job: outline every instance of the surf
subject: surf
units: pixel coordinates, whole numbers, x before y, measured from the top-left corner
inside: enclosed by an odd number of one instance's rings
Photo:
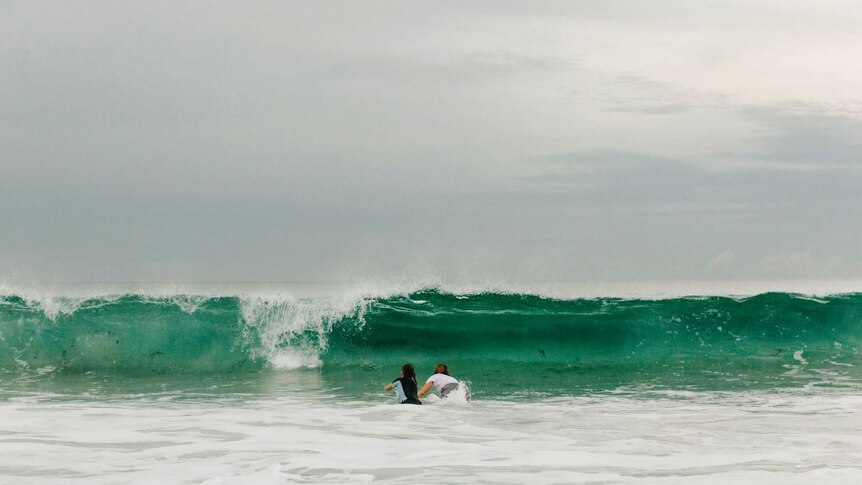
[[[190,375],[247,374],[314,369],[332,376],[372,383],[409,360],[420,370],[443,360],[499,394],[522,389],[603,389],[630,385],[687,386],[714,388],[819,385],[857,385],[862,379],[862,359],[859,352],[862,329],[862,293],[812,297],[789,293],[766,293],[748,297],[706,296],[657,299],[633,298],[554,298],[533,294],[496,292],[452,293],[434,287],[398,294],[368,296],[295,298],[288,295],[167,295],[125,294],[37,299],[11,294],[0,296],[0,372],[7,376],[97,373],[131,375]]]

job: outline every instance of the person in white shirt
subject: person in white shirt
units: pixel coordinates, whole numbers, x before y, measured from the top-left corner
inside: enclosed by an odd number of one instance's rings
[[[433,388],[436,393],[442,398],[446,397],[450,392],[458,388],[459,384],[459,381],[451,376],[447,366],[441,363],[436,366],[434,375],[430,376],[422,388],[418,393],[418,397],[422,398]]]

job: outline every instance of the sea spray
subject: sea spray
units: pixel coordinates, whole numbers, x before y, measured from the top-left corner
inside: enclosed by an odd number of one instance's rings
[[[312,368],[320,365],[321,355],[327,350],[329,337],[335,324],[339,322],[350,322],[359,330],[364,322],[365,301],[345,299],[340,300],[326,299],[296,299],[288,295],[264,297],[245,297],[240,299],[243,335],[253,358],[266,360],[270,365],[278,369]]]

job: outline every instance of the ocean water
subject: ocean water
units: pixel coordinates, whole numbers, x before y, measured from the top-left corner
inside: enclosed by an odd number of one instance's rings
[[[81,285],[58,288],[7,288],[0,298],[0,483],[630,483],[806,483],[819,479],[834,483],[862,483],[862,293],[769,292],[732,296],[649,294],[603,296],[584,292],[422,288],[364,290],[263,285],[205,288],[110,288]],[[421,381],[442,361],[470,390],[443,400],[429,398],[424,406],[399,406],[382,389],[407,361],[414,364]]]

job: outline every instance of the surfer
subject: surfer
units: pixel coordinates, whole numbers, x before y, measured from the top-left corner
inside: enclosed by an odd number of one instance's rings
[[[451,376],[446,365],[441,363],[436,366],[434,375],[429,377],[422,389],[418,393],[418,397],[424,397],[431,389],[433,387],[435,391],[441,398],[445,398],[449,393],[458,388],[459,384],[459,381]]]
[[[407,363],[402,368],[400,377],[392,381],[392,383],[385,385],[384,390],[388,392],[394,389],[400,404],[415,404],[420,405],[422,404],[417,395],[417,385],[414,365]]]

